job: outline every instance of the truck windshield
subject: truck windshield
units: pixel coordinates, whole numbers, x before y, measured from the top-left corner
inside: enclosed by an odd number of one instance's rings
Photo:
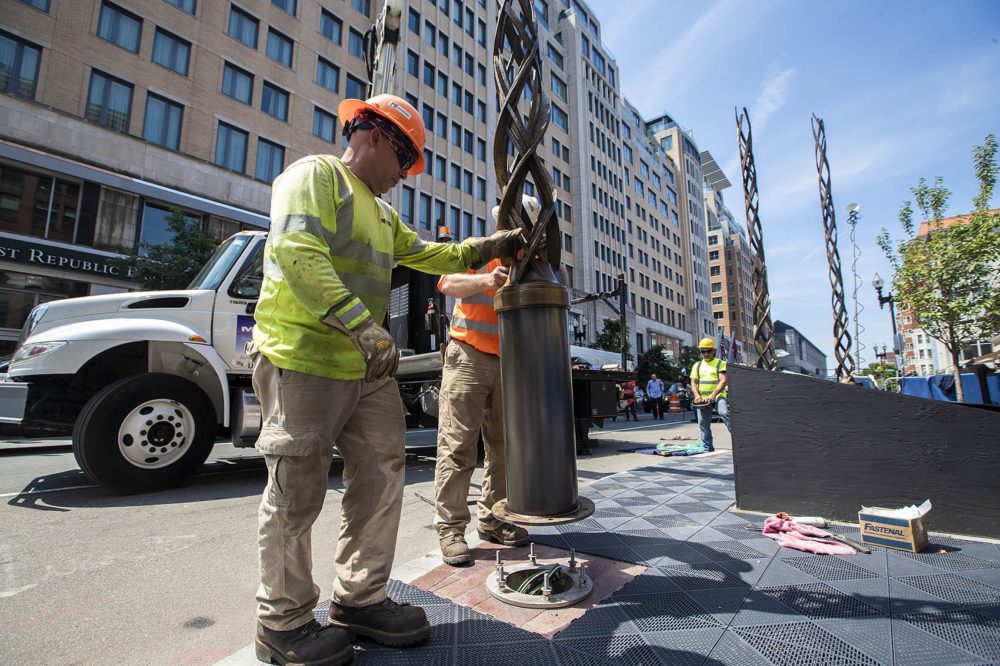
[[[205,289],[216,290],[233,267],[252,237],[248,234],[237,234],[226,240],[216,251],[212,257],[199,272],[188,286],[187,289]]]

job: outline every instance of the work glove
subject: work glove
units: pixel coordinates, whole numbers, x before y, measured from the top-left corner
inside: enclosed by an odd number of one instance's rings
[[[370,382],[380,379],[394,376],[397,370],[399,359],[395,342],[387,330],[375,323],[374,319],[369,318],[349,333],[349,337],[356,348],[361,354],[366,364],[365,382]]]
[[[498,231],[488,237],[474,238],[465,241],[480,255],[480,260],[472,264],[471,268],[477,269],[494,259],[498,257],[504,259],[515,260],[518,254],[527,244],[522,229]]]

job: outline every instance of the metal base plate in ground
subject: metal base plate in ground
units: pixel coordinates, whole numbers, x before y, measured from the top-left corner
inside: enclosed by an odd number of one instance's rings
[[[516,592],[505,585],[501,590],[499,582],[499,574],[495,571],[487,578],[486,585],[490,595],[503,603],[524,608],[542,609],[559,608],[571,606],[589,597],[593,590],[593,581],[579,566],[572,571],[566,566],[560,565],[563,575],[572,580],[572,585],[564,591],[551,593],[548,597]],[[505,576],[509,579],[517,573],[546,567],[547,565],[526,563],[508,566],[504,565]]]
[[[531,526],[553,525],[570,523],[585,519],[593,514],[595,510],[594,502],[585,497],[579,495],[576,509],[568,513],[552,516],[534,516],[515,513],[508,508],[506,499],[497,502],[492,509],[493,514],[504,521],[520,525]]]

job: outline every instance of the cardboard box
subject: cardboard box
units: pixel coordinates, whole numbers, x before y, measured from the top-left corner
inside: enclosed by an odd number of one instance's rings
[[[858,516],[862,543],[911,552],[919,552],[927,547],[927,515],[908,519],[884,516],[869,512],[859,512]],[[879,510],[875,507],[870,507],[871,510]]]

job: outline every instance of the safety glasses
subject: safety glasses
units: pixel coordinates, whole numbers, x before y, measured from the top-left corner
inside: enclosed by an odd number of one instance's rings
[[[416,160],[416,155],[410,147],[403,143],[401,139],[393,136],[392,131],[381,126],[377,126],[381,133],[395,153],[401,170],[407,171],[412,167]]]
[[[715,350],[705,349],[704,350],[700,350],[700,353],[703,354],[713,354]]]

